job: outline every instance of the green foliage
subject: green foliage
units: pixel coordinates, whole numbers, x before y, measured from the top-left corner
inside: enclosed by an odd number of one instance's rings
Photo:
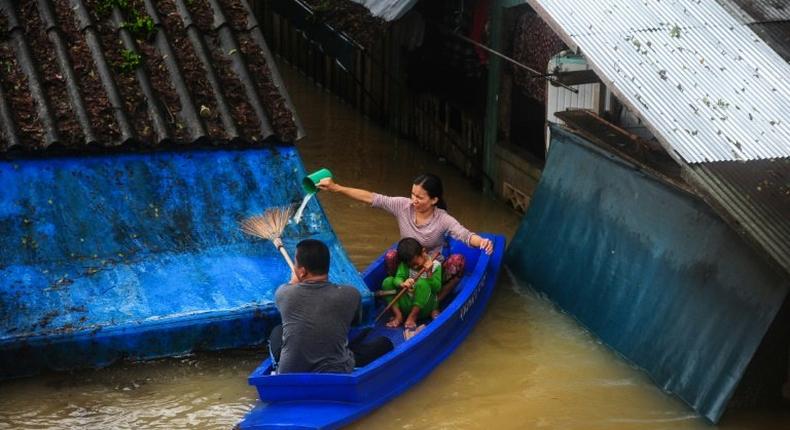
[[[98,3],[96,12],[100,15],[107,15],[111,13],[113,7],[117,7],[122,10],[127,10],[129,7],[129,0],[102,0],[98,2]]]
[[[0,41],[6,40],[8,37],[8,26],[5,17],[0,15]]]
[[[155,32],[155,27],[152,18],[144,13],[138,12],[134,0],[102,0],[98,3],[96,12],[99,16],[104,17],[109,16],[115,6],[129,18],[121,24],[121,28],[126,29],[131,32],[134,37],[145,39],[149,39]]]
[[[135,37],[146,39],[150,38],[155,33],[154,22],[150,16],[139,14],[135,11],[132,11],[131,16],[131,20],[123,23],[121,27],[128,29]]]
[[[126,49],[121,52],[122,59],[121,63],[117,65],[121,72],[126,73],[130,73],[142,65],[142,57],[138,54],[131,50]]]
[[[331,2],[328,0],[321,0],[321,1],[314,3],[311,8],[314,12],[318,13],[322,13],[327,12],[331,10],[333,6]]]

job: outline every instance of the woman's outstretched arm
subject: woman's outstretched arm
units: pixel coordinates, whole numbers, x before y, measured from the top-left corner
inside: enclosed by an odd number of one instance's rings
[[[334,182],[332,178],[324,178],[316,185],[320,190],[324,190],[332,192],[336,192],[369,205],[373,203],[373,193],[366,190],[342,186]]]
[[[489,255],[493,252],[493,242],[490,240],[470,231],[464,227],[454,218],[448,214],[446,219],[449,219],[447,229],[451,237],[464,242],[471,247],[481,249]]]

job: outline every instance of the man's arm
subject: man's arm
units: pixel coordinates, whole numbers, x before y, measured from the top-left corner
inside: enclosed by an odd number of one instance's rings
[[[364,315],[363,314],[363,308],[361,304],[361,297],[359,301],[358,300],[357,308],[354,314],[354,317],[351,323],[352,326],[361,324],[363,320]]]
[[[354,312],[354,316],[351,322],[352,326],[361,324],[364,320],[364,310],[362,304],[362,300],[361,296],[357,290],[350,286],[346,288],[351,288],[356,294],[356,298],[354,302],[356,307]]]

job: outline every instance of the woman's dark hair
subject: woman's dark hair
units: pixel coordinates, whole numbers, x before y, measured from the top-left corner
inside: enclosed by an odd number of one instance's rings
[[[437,176],[429,173],[425,173],[418,176],[413,180],[413,184],[421,186],[426,191],[430,198],[438,198],[436,206],[441,209],[447,210],[447,206],[443,196],[443,187],[441,179]]]
[[[423,250],[423,247],[416,239],[409,237],[401,239],[398,243],[397,248],[397,252],[398,260],[407,264],[410,265],[412,260],[417,256],[421,254]]]
[[[299,242],[296,247],[296,265],[305,268],[311,275],[323,275],[328,274],[330,262],[330,256],[328,248],[324,243],[318,240],[310,239],[306,239]]]

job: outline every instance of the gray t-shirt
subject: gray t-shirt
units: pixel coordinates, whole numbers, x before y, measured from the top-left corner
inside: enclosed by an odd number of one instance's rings
[[[275,303],[282,316],[283,342],[278,369],[278,373],[311,372],[328,372],[347,373],[354,370],[354,357],[348,346],[348,331],[360,304],[361,295],[355,288],[348,286],[341,286],[327,282],[309,282],[311,283],[286,284],[279,287],[275,294]]]

